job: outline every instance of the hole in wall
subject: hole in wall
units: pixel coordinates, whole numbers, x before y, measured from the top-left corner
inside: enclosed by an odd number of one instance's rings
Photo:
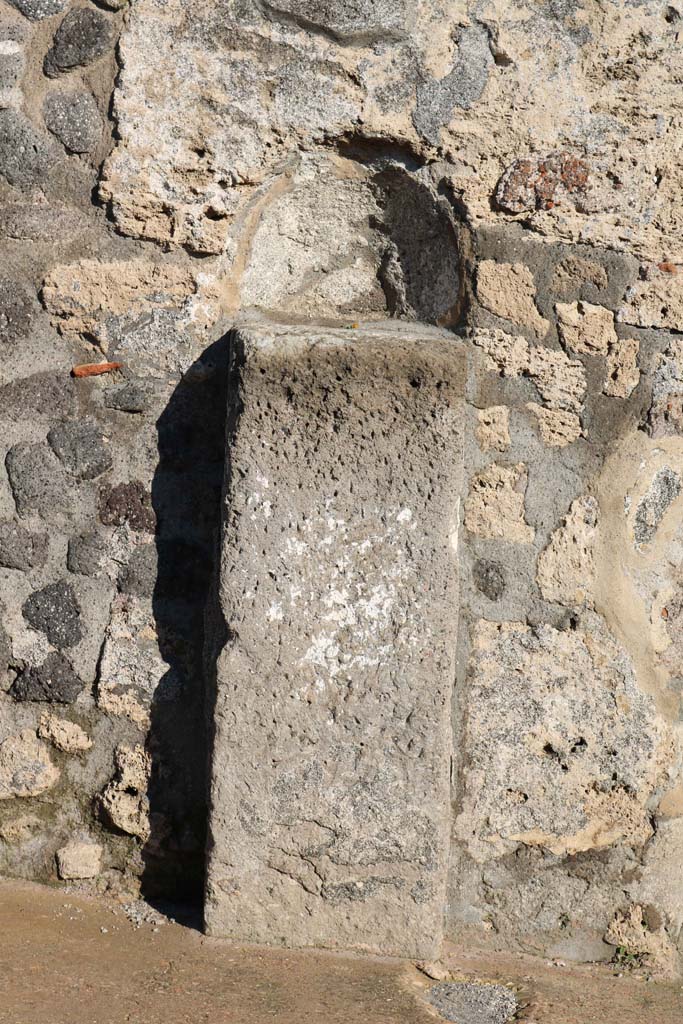
[[[283,189],[281,181],[262,204],[258,221],[242,240],[241,308],[283,317],[380,320],[396,318],[455,328],[464,314],[464,288],[460,233],[463,229],[448,201],[419,169],[393,152],[383,158],[374,148],[361,154],[368,162],[340,155],[303,157]]]

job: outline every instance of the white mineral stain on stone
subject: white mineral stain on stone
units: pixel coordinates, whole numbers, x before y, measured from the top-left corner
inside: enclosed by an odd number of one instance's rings
[[[268,621],[272,622],[277,621],[282,621],[283,617],[283,610],[281,602],[275,602],[269,608],[267,614]]]

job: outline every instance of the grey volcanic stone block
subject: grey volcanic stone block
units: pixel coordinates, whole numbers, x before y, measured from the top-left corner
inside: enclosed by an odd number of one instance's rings
[[[40,20],[44,18],[53,16],[61,12],[66,7],[66,0],[10,0],[13,6],[19,10],[23,15],[31,20]]]
[[[0,173],[10,185],[20,188],[24,188],[41,183],[47,176],[50,167],[52,152],[49,144],[36,130],[25,115],[12,109],[0,110]]]
[[[95,532],[88,532],[70,538],[68,545],[67,560],[67,567],[72,573],[90,576],[96,575],[101,569],[105,554],[106,538]]]
[[[74,511],[75,500],[70,480],[57,458],[47,445],[21,442],[12,447],[7,454],[5,462],[10,486],[20,516],[36,513],[50,521],[59,516],[67,517]]]
[[[68,151],[75,153],[88,153],[95,149],[102,135],[103,123],[96,101],[90,93],[76,91],[74,92],[55,92],[46,97],[43,110],[45,124],[49,131],[59,139]]]
[[[69,661],[61,653],[51,652],[39,667],[26,667],[15,681],[10,694],[18,701],[29,701],[73,704],[83,688],[83,682],[77,675]]]
[[[24,617],[37,630],[43,632],[55,647],[66,648],[76,645],[82,638],[83,634],[80,622],[81,611],[71,583],[61,580],[31,594],[22,607]]]
[[[56,32],[52,47],[46,56],[44,63],[45,73],[51,77],[91,63],[103,55],[113,42],[113,25],[107,17],[99,12],[88,8],[78,8],[67,13]]]
[[[230,378],[229,459],[219,597],[228,637],[218,656],[205,926],[210,933],[259,943],[356,949],[408,956],[435,956],[441,942],[449,843],[450,706],[457,624],[456,544],[461,474],[462,397],[465,373],[462,346],[451,334],[413,325],[366,325],[357,330],[248,322],[233,331]]]
[[[46,564],[48,548],[48,537],[46,533],[32,533],[15,520],[0,520],[0,566],[12,569],[26,571],[32,568],[41,568]]]
[[[62,464],[79,480],[92,480],[111,468],[112,464],[112,456],[99,430],[91,423],[80,421],[72,421],[59,424],[48,432],[48,442]]]

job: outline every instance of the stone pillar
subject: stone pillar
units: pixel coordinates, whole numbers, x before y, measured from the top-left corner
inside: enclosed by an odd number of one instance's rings
[[[229,637],[218,658],[205,927],[209,933],[257,943],[353,949],[415,957],[435,956],[441,943],[449,850],[450,708],[458,609],[457,574],[458,500],[461,493],[464,368],[463,346],[449,333],[410,324],[344,327],[288,326],[252,320],[235,329],[232,340],[228,453],[219,598]]]

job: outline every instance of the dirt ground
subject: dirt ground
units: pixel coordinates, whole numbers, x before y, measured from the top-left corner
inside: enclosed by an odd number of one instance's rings
[[[25,883],[1,882],[0,893],[0,1024],[247,1024],[433,1024],[439,1017],[424,1001],[432,982],[411,964],[394,960],[343,955],[236,947],[227,942],[205,937],[195,928],[167,921],[141,902],[123,903]],[[683,983],[663,985],[626,976],[617,978],[614,967],[562,967],[528,957],[489,955],[451,948],[445,961],[455,980],[493,980],[513,986],[523,1007],[518,1018],[529,1024],[683,1024]]]

